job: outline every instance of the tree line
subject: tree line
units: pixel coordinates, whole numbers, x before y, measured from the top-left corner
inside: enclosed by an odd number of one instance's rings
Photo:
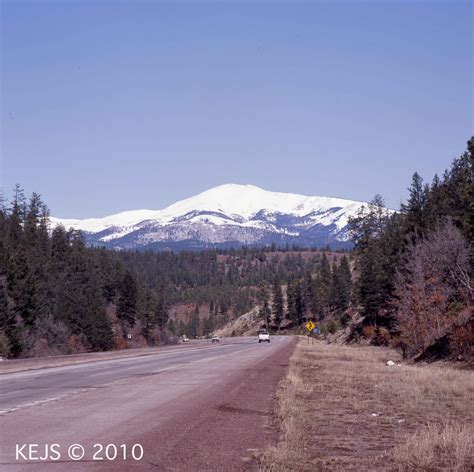
[[[311,307],[323,314],[332,303],[327,300],[336,280],[325,254],[314,249],[303,251],[296,247],[278,248],[274,245],[263,248],[248,248],[194,252],[160,252],[116,251],[86,246],[80,232],[50,225],[48,207],[35,192],[27,200],[20,186],[15,187],[11,201],[0,200],[0,355],[10,357],[36,356],[112,349],[148,345],[166,341],[174,335],[186,333],[192,336],[208,335],[234,318],[252,309],[258,302],[258,287],[260,283],[288,285],[292,300],[287,316],[297,324]],[[195,306],[187,321],[170,320],[170,312],[179,304]],[[309,278],[319,270],[322,266],[322,290],[316,290],[316,284],[308,291]]]
[[[473,175],[474,137],[468,141],[467,151],[453,161],[442,177],[435,176],[431,183],[424,183],[418,172],[413,175],[407,202],[396,212],[386,211],[383,199],[378,195],[350,221],[358,277],[355,286],[356,303],[364,318],[360,333],[383,345],[394,341],[408,357],[418,357],[443,355],[447,353],[465,356],[471,355],[474,341],[473,308],[473,271],[474,197]]]
[[[276,274],[280,280],[285,281],[303,277],[308,270],[313,270],[320,263],[323,252],[315,250],[286,251],[277,247],[245,248],[226,250],[182,251],[177,253],[169,251],[156,252],[150,251],[120,251],[118,256],[130,270],[140,275],[141,279],[150,287],[156,287],[162,278],[166,278],[170,283],[172,290],[170,294],[172,303],[182,302],[197,303],[203,303],[213,298],[208,294],[203,294],[203,288],[219,287],[216,297],[223,286],[233,286],[242,288],[258,286],[263,280],[270,284]]]
[[[3,199],[0,203],[0,355],[9,357],[34,356],[114,349],[131,345],[145,345],[165,341],[168,316],[164,283],[158,284],[155,290],[151,290],[127,269],[116,253],[107,250],[86,247],[80,233],[66,230],[61,226],[50,229],[48,209],[38,194],[33,193],[29,199],[25,198],[23,190],[17,185],[10,203]]]
[[[355,248],[352,254],[284,247],[248,248],[194,252],[164,252],[114,251],[86,246],[80,232],[50,226],[48,208],[35,192],[28,200],[18,185],[10,202],[0,200],[0,355],[13,357],[80,352],[148,345],[167,341],[174,334],[205,335],[258,305],[263,322],[276,330],[299,326],[310,318],[334,329],[347,322],[349,310],[358,310],[365,319],[353,336],[367,336],[377,343],[396,342],[407,356],[419,356],[429,352],[447,350],[466,356],[473,343],[472,300],[474,213],[474,194],[472,176],[474,141],[472,137],[466,150],[439,179],[436,175],[430,184],[425,184],[419,174],[414,173],[408,200],[397,212],[387,210],[381,197],[377,196],[350,221],[349,226]],[[180,303],[193,307],[187,320],[170,320],[170,311]]]
[[[350,305],[352,289],[352,276],[349,259],[345,254],[338,258],[334,258],[331,265],[324,251],[317,266],[307,268],[302,277],[297,277],[284,281],[276,274],[270,286],[266,281],[262,281],[259,287],[258,296],[261,316],[267,326],[277,330],[283,327],[297,327],[307,320],[326,321],[330,318],[339,320],[343,319]]]

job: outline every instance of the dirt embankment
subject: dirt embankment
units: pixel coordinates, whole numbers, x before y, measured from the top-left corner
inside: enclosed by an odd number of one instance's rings
[[[474,471],[474,373],[439,365],[402,365],[399,354],[391,350],[373,347],[357,347],[330,345],[319,342],[311,344],[303,338],[299,343],[290,363],[288,375],[280,385],[276,414],[281,430],[280,442],[274,447],[267,448],[261,459],[261,469],[267,471],[345,471],[349,470],[380,471],[386,470],[449,471]]]
[[[215,334],[221,337],[244,336],[250,336],[257,335],[259,329],[262,324],[262,319],[259,313],[259,307],[255,307],[254,309],[230,322],[220,329],[215,331]]]

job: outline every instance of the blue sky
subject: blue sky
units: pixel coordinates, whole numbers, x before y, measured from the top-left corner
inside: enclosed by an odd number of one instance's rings
[[[391,207],[398,207],[415,169],[428,179],[444,170],[465,148],[465,142],[473,132],[473,11],[471,2],[451,1],[410,2],[406,1],[219,2],[105,1],[2,1],[2,25],[1,182],[6,194],[19,181],[27,192],[39,191],[57,217],[102,216],[123,210],[145,208],[156,209],[222,183],[250,183],[270,190],[367,200],[380,192]]]

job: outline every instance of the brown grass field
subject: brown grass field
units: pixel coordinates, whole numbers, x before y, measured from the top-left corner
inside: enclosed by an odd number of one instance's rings
[[[280,431],[280,442],[275,446],[269,446],[260,456],[261,471],[409,471],[474,471],[474,372],[455,368],[446,364],[386,366],[386,361],[393,360],[400,364],[400,354],[384,348],[329,345],[320,341],[311,344],[302,337],[290,361],[289,372],[278,388],[275,419]]]

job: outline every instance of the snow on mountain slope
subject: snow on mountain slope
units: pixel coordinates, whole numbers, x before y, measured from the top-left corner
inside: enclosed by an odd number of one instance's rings
[[[195,247],[227,244],[266,244],[270,242],[290,242],[302,245],[338,244],[348,241],[346,228],[349,217],[355,215],[357,211],[364,203],[336,198],[312,196],[267,191],[252,185],[225,184],[208,190],[197,195],[175,203],[161,210],[141,210],[124,212],[102,218],[92,218],[83,220],[50,218],[53,225],[62,224],[67,228],[72,228],[83,231],[89,244],[101,244],[118,248],[139,248],[156,243],[168,248],[170,244],[185,241],[192,241]]]
[[[170,217],[186,214],[191,211],[211,211],[248,218],[263,209],[274,212],[291,213],[306,197],[299,195],[284,193],[271,192],[252,185],[248,185],[226,184],[210,189],[195,196],[176,203],[163,210],[163,214]]]
[[[111,227],[129,227],[137,224],[143,221],[155,218],[157,217],[158,211],[146,210],[137,210],[135,211],[128,211],[100,218],[90,218],[81,220],[77,219],[64,219],[52,217],[50,219],[53,224],[61,224],[67,228],[71,228],[87,232],[99,232]]]

